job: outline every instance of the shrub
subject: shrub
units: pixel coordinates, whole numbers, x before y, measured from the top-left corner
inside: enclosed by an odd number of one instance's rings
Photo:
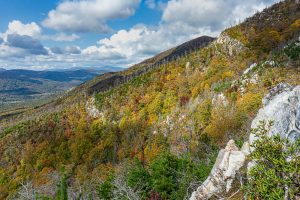
[[[218,93],[224,92],[226,89],[230,88],[231,84],[232,83],[228,81],[226,82],[220,82],[214,85],[213,86],[213,90]]]
[[[113,175],[110,175],[98,188],[97,192],[100,199],[107,200],[109,200],[113,198],[113,191],[114,187],[113,183],[112,183],[114,179]]]
[[[250,199],[268,199],[272,200],[283,199],[294,199],[300,195],[300,160],[299,156],[300,152],[300,139],[294,143],[285,138],[281,138],[280,135],[277,135],[269,137],[267,135],[268,131],[272,124],[270,123],[262,122],[253,132],[258,139],[252,145],[255,149],[250,156],[255,161],[256,165],[250,169],[249,173],[250,177],[247,184],[246,189]]]
[[[141,195],[143,199],[147,199],[146,198],[148,194],[151,190],[150,174],[147,171],[142,164],[138,159],[136,159],[134,165],[133,165],[130,167],[126,176],[127,182],[129,186],[135,190],[137,190],[141,191],[142,194]]]
[[[203,161],[197,163],[191,160],[190,156],[186,156],[182,158],[179,158],[167,152],[165,152],[156,157],[148,166],[143,166],[141,162],[137,159],[135,162],[128,170],[126,174],[126,180],[129,186],[135,191],[139,191],[142,199],[179,199],[184,199],[188,198],[191,194],[191,192],[195,190],[194,185],[200,181],[204,181],[209,174],[211,170],[213,163],[215,159],[215,156],[211,156],[211,161],[208,165]]]
[[[54,199],[59,200],[67,200],[68,198],[68,194],[67,189],[68,191],[67,177],[65,173],[63,173],[63,174],[60,181],[57,186],[56,198]]]
[[[240,99],[239,99],[238,103],[238,107],[239,111],[243,112],[247,114],[255,114],[260,107],[262,103],[261,98],[262,100],[263,95],[260,93],[248,92]]]
[[[242,119],[240,118],[240,114],[237,110],[234,104],[229,104],[228,106],[220,105],[214,107],[211,112],[211,118],[209,124],[205,127],[204,131],[208,134],[209,137],[216,139],[216,140],[221,143],[225,141],[223,140],[230,135],[227,134],[233,134],[241,127],[242,123]]]
[[[292,43],[286,46],[284,49],[285,54],[293,61],[295,61],[299,59],[300,53],[300,44],[295,42],[293,43]]]

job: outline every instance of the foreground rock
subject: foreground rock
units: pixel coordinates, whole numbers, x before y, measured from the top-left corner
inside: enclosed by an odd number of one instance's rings
[[[257,128],[261,121],[273,121],[273,125],[267,134],[271,136],[279,133],[283,138],[287,138],[293,141],[300,137],[300,86],[294,87],[287,84],[281,83],[270,91],[263,100],[263,108],[261,108],[252,123],[251,128]],[[252,133],[249,138],[249,142],[245,142],[241,150],[236,147],[233,140],[229,141],[225,149],[220,151],[216,162],[210,175],[207,179],[191,196],[190,200],[203,200],[208,199],[217,194],[228,192],[231,188],[233,182],[242,167],[246,167],[246,158],[250,153],[250,145],[257,139]],[[247,169],[250,169],[252,162],[250,162]]]
[[[276,134],[280,134],[282,138],[287,138],[292,141],[296,141],[300,136],[300,85],[294,88],[287,84],[281,83],[270,91],[268,95],[263,99],[263,108],[259,110],[258,114],[252,123],[251,128],[256,128],[262,120],[269,121],[273,121],[274,123],[269,132],[269,137]],[[252,144],[256,138],[252,133],[249,139],[250,144]]]
[[[243,166],[245,161],[246,155],[236,147],[234,140],[230,140],[227,145],[225,149],[222,149],[219,153],[215,164],[210,175],[206,180],[192,195],[191,200],[202,200],[207,199],[213,196],[214,194],[219,193],[225,189],[228,193],[239,169]]]

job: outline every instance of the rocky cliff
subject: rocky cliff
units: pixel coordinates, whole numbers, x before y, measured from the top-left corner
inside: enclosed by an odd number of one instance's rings
[[[255,129],[258,127],[261,121],[273,121],[274,124],[268,132],[269,137],[278,133],[283,138],[287,138],[295,142],[300,136],[300,86],[294,87],[288,84],[281,83],[270,90],[263,100],[263,106],[259,111],[252,123],[251,128]],[[220,151],[210,176],[206,180],[191,196],[190,200],[202,200],[211,198],[213,196],[218,196],[219,194],[229,192],[232,188],[233,181],[238,180],[239,170],[247,167],[246,158],[253,149],[250,148],[251,144],[257,139],[254,134],[250,134],[249,140],[244,143],[243,147],[239,150],[236,146],[234,141],[230,140],[225,148]],[[248,171],[253,163],[251,161],[248,165]]]

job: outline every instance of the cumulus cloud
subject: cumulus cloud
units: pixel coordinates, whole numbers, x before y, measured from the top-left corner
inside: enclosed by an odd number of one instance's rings
[[[256,11],[261,10],[267,6],[276,2],[276,0],[250,0],[246,1],[234,0],[216,0],[212,1],[202,0],[170,0],[167,5],[163,13],[162,20],[167,23],[180,23],[196,27],[209,27],[213,31],[220,31],[226,27],[232,25],[245,18],[255,13]]]
[[[40,26],[34,22],[29,23],[25,24],[18,20],[14,20],[8,24],[8,28],[4,33],[0,33],[0,57],[24,57],[32,55],[46,55],[49,53],[47,48],[42,45],[41,40],[46,40],[71,42],[80,38],[77,34],[72,33],[74,34],[59,33],[51,35],[43,35],[42,30]],[[62,50],[61,54],[65,53],[74,54],[79,54],[80,52],[77,47],[70,46]],[[57,49],[52,49],[52,51],[50,47],[49,51],[55,52],[58,55],[60,51]]]
[[[116,0],[82,0],[72,1],[68,0],[63,2],[59,4],[55,10],[51,10],[48,14],[48,18],[43,21],[43,25],[49,28],[61,31],[84,32],[95,32],[106,33],[111,30],[106,23],[106,21],[112,19],[125,18],[134,14],[136,8],[139,4],[141,0],[128,0],[124,1]]]
[[[47,55],[27,56],[23,59],[19,58],[6,63],[11,66],[20,65],[49,67],[84,66],[129,66],[164,50],[168,49],[184,42],[202,35],[216,36],[224,29],[247,17],[271,4],[275,3],[276,0],[250,0],[246,1],[234,0],[216,0],[212,1],[200,0],[171,0],[165,3],[160,3],[164,1],[143,1],[147,3],[149,8],[162,9],[162,17],[157,26],[150,26],[143,24],[136,25],[127,30],[120,30],[107,38],[99,40],[96,44],[82,49],[75,46],[46,48],[50,53]],[[81,32],[92,31],[105,32],[111,29],[106,24],[107,20],[116,18],[120,18],[132,15],[136,7],[141,2],[137,0],[120,1],[116,0],[78,0],[74,1],[66,0],[61,2],[57,8],[49,13],[47,19],[42,23],[46,26],[61,31],[72,31]],[[20,48],[15,45],[8,46],[4,39],[4,43],[0,44],[0,59],[6,55],[23,55],[29,50]],[[64,40],[73,36],[65,34]],[[102,5],[107,4],[109,8],[105,7],[99,7],[100,3]],[[118,5],[116,8],[112,5]],[[104,11],[105,8],[109,9]]]
[[[109,38],[106,38],[98,41],[98,45],[91,46],[83,50],[83,54],[93,55],[99,57],[114,58],[118,56],[128,65],[132,64],[150,56],[173,47],[186,41],[203,35],[217,36],[222,30],[253,14],[258,10],[261,10],[267,6],[275,2],[275,0],[249,0],[246,2],[242,2],[238,0],[230,0],[226,1],[222,0],[209,1],[203,0],[169,0],[164,6],[163,12],[160,24],[156,27],[150,27],[146,25],[137,25],[128,30],[120,30]],[[145,2],[149,8],[155,8],[157,1],[149,0]]]
[[[124,30],[120,30],[109,38],[106,38],[98,41],[98,45],[91,46],[83,50],[82,52],[84,55],[88,55],[96,57],[103,59],[115,59],[113,60],[119,59],[125,61],[129,61],[131,58],[133,62],[137,60],[143,59],[156,52],[161,48],[157,46],[151,45],[150,44],[152,41],[148,40],[151,39],[145,36],[149,36],[154,35],[155,31],[150,29],[143,25],[137,25],[128,31]],[[146,43],[150,43],[148,46],[145,46]],[[132,59],[133,57],[136,59]]]
[[[0,33],[0,39],[2,36],[2,39],[6,40],[7,35],[12,34],[24,35],[29,36],[36,39],[43,40],[48,40],[57,41],[62,42],[60,41],[70,42],[74,41],[80,38],[80,36],[74,33],[70,34],[62,33],[64,32],[51,35],[45,35],[42,33],[42,29],[37,23],[33,22],[25,24],[18,20],[14,20],[10,22],[9,22],[7,30],[4,33]]]
[[[34,22],[29,23],[27,24],[23,24],[22,22],[17,20],[14,20],[8,24],[8,28],[6,32],[7,36],[8,34],[12,34],[25,35],[33,37],[38,37],[41,35],[42,31],[42,29]]]
[[[10,34],[7,36],[7,40],[8,46],[22,49],[27,51],[31,54],[38,55],[47,55],[48,53],[48,52],[42,44],[37,40],[31,37],[26,35]]]
[[[73,34],[59,33],[58,34],[50,35],[43,35],[41,38],[41,39],[46,40],[51,40],[60,42],[64,41],[67,42],[71,42],[76,40],[80,38],[80,36],[76,34],[72,33]]]

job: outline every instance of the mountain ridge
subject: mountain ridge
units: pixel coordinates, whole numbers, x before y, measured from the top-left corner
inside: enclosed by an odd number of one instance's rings
[[[227,141],[231,141],[228,149],[234,150],[241,146],[251,133],[251,124],[262,104],[262,99],[270,89],[282,82],[295,86],[300,84],[300,76],[299,69],[300,51],[298,47],[300,7],[299,1],[287,0],[264,10],[264,18],[259,20],[249,20],[223,31],[217,39],[202,47],[175,59],[171,59],[156,66],[154,62],[161,62],[161,57],[172,55],[174,48],[153,59],[148,60],[149,68],[143,63],[123,72],[105,74],[79,86],[57,99],[36,109],[25,111],[27,118],[15,118],[10,127],[2,131],[0,139],[0,198],[17,198],[26,191],[50,198],[56,198],[62,188],[65,195],[71,198],[75,197],[99,199],[188,199],[191,195],[208,177],[217,157],[218,150],[225,147]],[[245,195],[237,179],[230,177],[228,191],[215,194],[223,198],[232,198],[243,199]],[[247,183],[247,175],[241,171],[240,176]],[[282,186],[273,189],[284,195]],[[285,24],[277,20],[276,13],[280,15]],[[261,20],[265,25],[260,27]]]
[[[90,81],[81,84],[77,87],[63,94],[58,98],[54,99],[50,102],[35,108],[39,109],[33,112],[43,112],[47,110],[53,110],[53,107],[58,107],[54,110],[58,110],[66,105],[70,105],[82,98],[85,99],[89,96],[94,94],[94,93],[106,91],[119,85],[127,82],[138,76],[147,72],[148,71],[160,66],[165,62],[171,61],[186,54],[200,49],[204,47],[214,40],[215,38],[210,37],[206,36],[201,36],[170,49],[159,54],[134,65],[126,70],[118,72],[113,72],[105,73],[97,77]],[[3,116],[16,116],[13,114],[6,114],[2,116],[2,120],[7,118]],[[70,100],[66,101],[66,103],[62,105],[58,102],[63,102],[67,98],[71,98]],[[18,115],[23,113],[23,112],[16,111]],[[31,112],[36,109],[30,109],[30,113]],[[26,117],[28,115],[24,113]]]

